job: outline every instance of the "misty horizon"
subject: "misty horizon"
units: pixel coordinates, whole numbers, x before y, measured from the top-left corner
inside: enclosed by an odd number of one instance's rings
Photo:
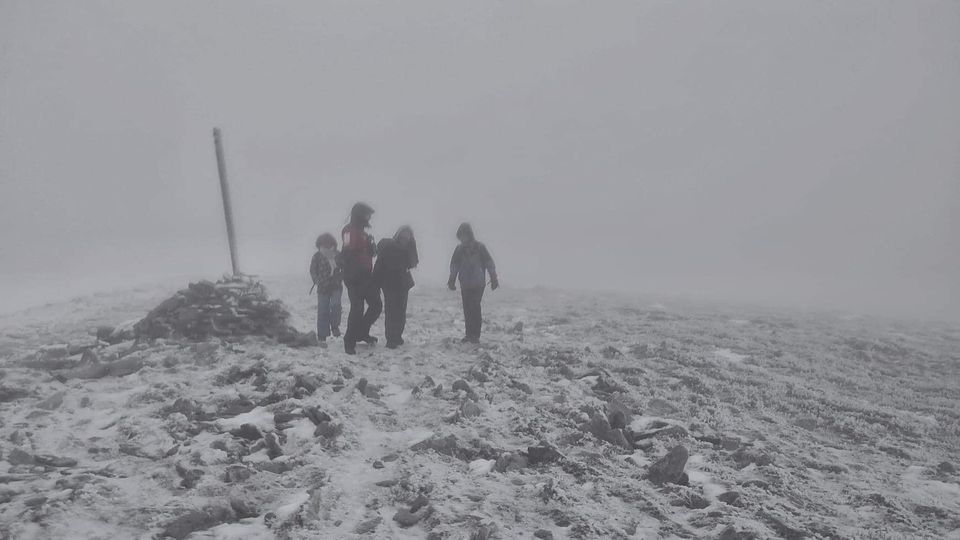
[[[281,7],[242,3],[7,3],[0,7],[0,289],[9,309],[182,275],[216,277],[230,270],[211,129],[222,127],[243,272],[260,275],[302,273],[308,285],[307,268],[317,234],[340,231],[354,202],[366,201],[375,208],[372,233],[380,239],[406,223],[414,227],[421,252],[418,282],[443,283],[459,222],[470,221],[496,258],[504,286],[616,291],[932,319],[960,319],[960,106],[960,5],[953,2],[852,2],[839,5],[734,1],[715,4],[480,4],[425,1],[406,4],[288,3]]]

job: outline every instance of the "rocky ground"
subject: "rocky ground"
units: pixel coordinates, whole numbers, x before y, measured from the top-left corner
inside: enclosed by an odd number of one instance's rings
[[[362,347],[354,358],[337,348],[291,348],[267,337],[133,339],[119,331],[115,345],[96,344],[96,328],[106,324],[128,328],[180,287],[142,289],[79,299],[0,317],[0,537],[23,538],[503,538],[960,538],[960,326],[671,303],[660,305],[644,299],[531,290],[502,290],[487,296],[483,345],[460,345],[462,322],[456,293],[417,288],[412,295],[406,345],[397,351]],[[268,280],[268,289],[286,303],[301,331],[311,329],[313,303],[303,280]]]

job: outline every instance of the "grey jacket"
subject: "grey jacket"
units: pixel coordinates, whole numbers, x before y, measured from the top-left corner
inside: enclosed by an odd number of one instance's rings
[[[473,240],[457,245],[451,260],[449,282],[454,282],[458,277],[461,288],[483,288],[486,284],[486,275],[488,271],[492,279],[496,277],[496,269],[495,264],[489,252],[483,243]]]

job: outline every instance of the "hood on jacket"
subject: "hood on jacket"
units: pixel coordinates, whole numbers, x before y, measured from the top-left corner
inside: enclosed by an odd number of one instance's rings
[[[374,212],[373,208],[367,204],[362,202],[358,202],[351,208],[351,216],[350,220],[352,224],[360,226],[365,228],[370,226],[370,220]]]
[[[418,252],[415,237],[412,229],[410,226],[404,225],[398,229],[393,238],[394,242],[399,246],[407,251],[409,264],[410,268],[414,268],[418,266],[419,262]]]
[[[315,246],[318,250],[323,248],[332,249],[336,249],[338,244],[335,238],[332,234],[328,233],[323,233],[316,239]]]
[[[470,224],[465,222],[460,225],[457,231],[456,235],[457,239],[463,242],[468,241],[474,241],[475,239],[474,233],[472,228]]]
[[[395,240],[391,238],[382,238],[377,244],[377,253],[382,254],[386,252],[396,244]]]

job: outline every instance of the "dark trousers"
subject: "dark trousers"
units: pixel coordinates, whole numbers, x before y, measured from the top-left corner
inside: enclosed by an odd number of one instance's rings
[[[482,309],[481,304],[485,286],[473,288],[465,288],[461,287],[461,292],[465,323],[465,337],[472,339],[479,339],[481,334],[482,320]]]
[[[383,289],[384,305],[384,316],[385,336],[388,344],[400,344],[402,341],[402,336],[405,326],[409,290],[404,288],[400,289],[387,289]]]
[[[344,341],[345,346],[351,346],[369,335],[371,327],[379,317],[382,311],[382,303],[379,289],[373,285],[371,280],[368,278],[349,282],[345,282],[350,302],[350,307]]]

